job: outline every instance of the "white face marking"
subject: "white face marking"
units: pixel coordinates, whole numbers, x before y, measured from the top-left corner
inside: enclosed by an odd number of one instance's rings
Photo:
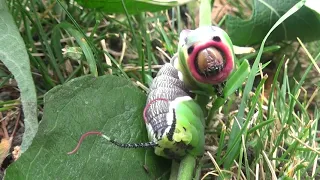
[[[179,61],[178,57],[178,53],[176,54],[172,57],[172,58],[170,62],[172,66],[176,68],[177,70],[178,68],[179,62],[177,61]]]
[[[166,115],[166,118],[168,126],[165,130],[164,133],[165,136],[168,132],[169,133],[170,130],[172,126],[173,120],[174,117],[172,116],[174,116],[173,111],[173,109],[169,107],[169,111]],[[170,103],[171,105],[171,102]]]
[[[178,76],[181,81],[183,81],[183,75],[179,70],[178,72]]]
[[[170,64],[174,67],[176,68],[177,63],[178,59],[178,53],[174,54],[174,55],[170,60]]]
[[[206,42],[209,40],[213,40],[211,39],[215,36],[223,36],[223,32],[224,32],[221,28],[213,26],[203,26],[189,32],[187,36],[187,41],[185,45],[187,49],[188,48],[193,45],[197,42],[197,43],[202,42]]]
[[[172,112],[172,109],[177,107],[178,104],[184,101],[188,101],[193,99],[189,96],[182,96],[184,97],[179,97],[175,99],[175,100],[170,102],[169,111],[171,110]]]
[[[146,124],[147,132],[148,132],[148,136],[150,141],[157,142],[157,138],[155,136],[155,132],[153,130],[151,125],[150,124]]]
[[[169,125],[166,129],[164,133],[165,136],[170,130],[173,122],[174,115],[173,110],[174,109],[176,109],[177,105],[182,102],[184,101],[188,101],[193,99],[192,98],[188,96],[182,96],[184,97],[179,97],[175,99],[176,100],[170,102],[169,108],[169,112],[168,112],[166,117],[167,119],[167,124]]]

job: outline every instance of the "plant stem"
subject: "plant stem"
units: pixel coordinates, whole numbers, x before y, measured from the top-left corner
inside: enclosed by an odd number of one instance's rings
[[[200,106],[203,112],[205,117],[207,116],[208,112],[207,108],[206,107],[209,101],[209,97],[207,95],[197,94],[195,100]]]
[[[180,180],[192,180],[193,178],[194,170],[195,172],[196,159],[195,157],[189,154],[182,159],[180,166],[177,179]]]
[[[171,171],[171,172],[169,180],[176,180],[178,179],[179,165],[180,165],[176,160],[172,160]]]

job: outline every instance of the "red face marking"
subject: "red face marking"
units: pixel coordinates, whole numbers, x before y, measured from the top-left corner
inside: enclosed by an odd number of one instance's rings
[[[227,78],[232,71],[233,69],[234,64],[234,60],[232,54],[232,52],[227,45],[220,41],[219,42],[212,40],[209,41],[205,43],[201,44],[199,44],[194,46],[192,51],[187,60],[187,63],[190,69],[192,75],[197,81],[208,84],[219,84],[227,79]],[[217,49],[221,52],[223,53],[224,60],[225,62],[224,66],[221,70],[220,72],[215,75],[209,76],[205,76],[199,72],[195,64],[196,64],[197,57],[199,52],[205,49],[212,47],[213,47]]]

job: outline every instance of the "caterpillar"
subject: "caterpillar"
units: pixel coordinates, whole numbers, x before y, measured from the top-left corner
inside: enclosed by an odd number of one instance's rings
[[[150,142],[140,143],[126,144],[118,142],[99,132],[89,132],[82,135],[76,148],[68,154],[76,152],[84,138],[89,135],[94,134],[99,135],[115,145],[125,148],[139,148],[154,147],[156,155],[171,159],[180,159],[187,154],[195,156],[201,156],[204,151],[204,115],[201,108],[191,97],[194,90],[198,90],[213,94],[215,89],[212,87],[225,81],[233,70],[234,62],[234,58],[231,41],[228,35],[220,28],[213,26],[205,26],[192,30],[183,30],[179,38],[178,53],[171,59],[170,63],[165,64],[159,71],[151,85],[143,115],[147,130]]]

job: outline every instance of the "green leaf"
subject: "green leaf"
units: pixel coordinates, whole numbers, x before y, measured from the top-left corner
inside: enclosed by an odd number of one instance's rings
[[[129,14],[135,14],[141,12],[147,11],[152,12],[158,11],[170,8],[171,7],[178,6],[189,2],[193,0],[90,0],[91,1],[85,0],[77,0],[78,3],[87,8],[96,8],[103,11],[110,13],[124,13],[124,10],[122,2],[123,1],[127,9]]]
[[[228,80],[225,86],[224,95],[226,97],[228,97],[238,89],[243,83],[247,77],[250,72],[250,65],[248,61],[246,60],[244,60],[239,67],[236,72],[231,75],[231,76]]]
[[[29,60],[25,45],[23,40],[21,37],[17,27],[14,20],[9,12],[6,4],[6,0],[0,0],[0,59],[9,70],[14,76],[19,88],[21,97],[22,106],[24,114],[24,120],[25,130],[22,141],[21,148],[22,153],[28,148],[32,141],[38,129],[37,110],[37,99],[35,90],[35,86],[33,81],[31,73]]]
[[[231,74],[229,79],[227,81],[225,86],[223,90],[223,97],[217,97],[217,99],[213,102],[212,107],[209,112],[208,118],[206,119],[213,119],[213,117],[216,113],[216,112],[220,107],[224,105],[228,97],[232,95],[235,91],[241,87],[243,83],[250,73],[250,66],[248,60],[245,59],[241,64],[236,71]]]
[[[320,13],[320,7],[318,3],[320,2],[317,0],[306,0],[305,6],[313,10],[318,13],[319,16]]]
[[[146,149],[128,149],[117,147],[99,136],[90,136],[85,139],[76,154],[71,155],[67,155],[76,145],[81,135],[88,131],[100,131],[122,143],[146,142],[148,141],[146,128],[142,116],[146,98],[144,93],[134,86],[126,79],[110,75],[96,78],[92,76],[85,76],[70,81],[49,91],[45,96],[44,116],[40,124],[39,131],[33,143],[27,151],[14,163],[6,170],[6,179],[130,179],[134,178],[145,179],[156,179],[161,177],[165,179],[169,175],[170,161],[155,155],[152,148]]]
[[[241,19],[241,18],[228,15],[226,19],[226,29],[234,44],[239,46],[256,44],[262,41],[265,36],[276,21],[283,15],[295,4],[300,0],[288,0],[284,1],[274,0],[253,0],[253,12],[251,18],[248,20]],[[269,38],[268,41],[296,40],[296,37],[298,37],[304,42],[316,40],[320,38],[320,19],[317,18],[317,14],[308,8],[304,6],[296,13],[285,21],[278,27],[275,30]]]

